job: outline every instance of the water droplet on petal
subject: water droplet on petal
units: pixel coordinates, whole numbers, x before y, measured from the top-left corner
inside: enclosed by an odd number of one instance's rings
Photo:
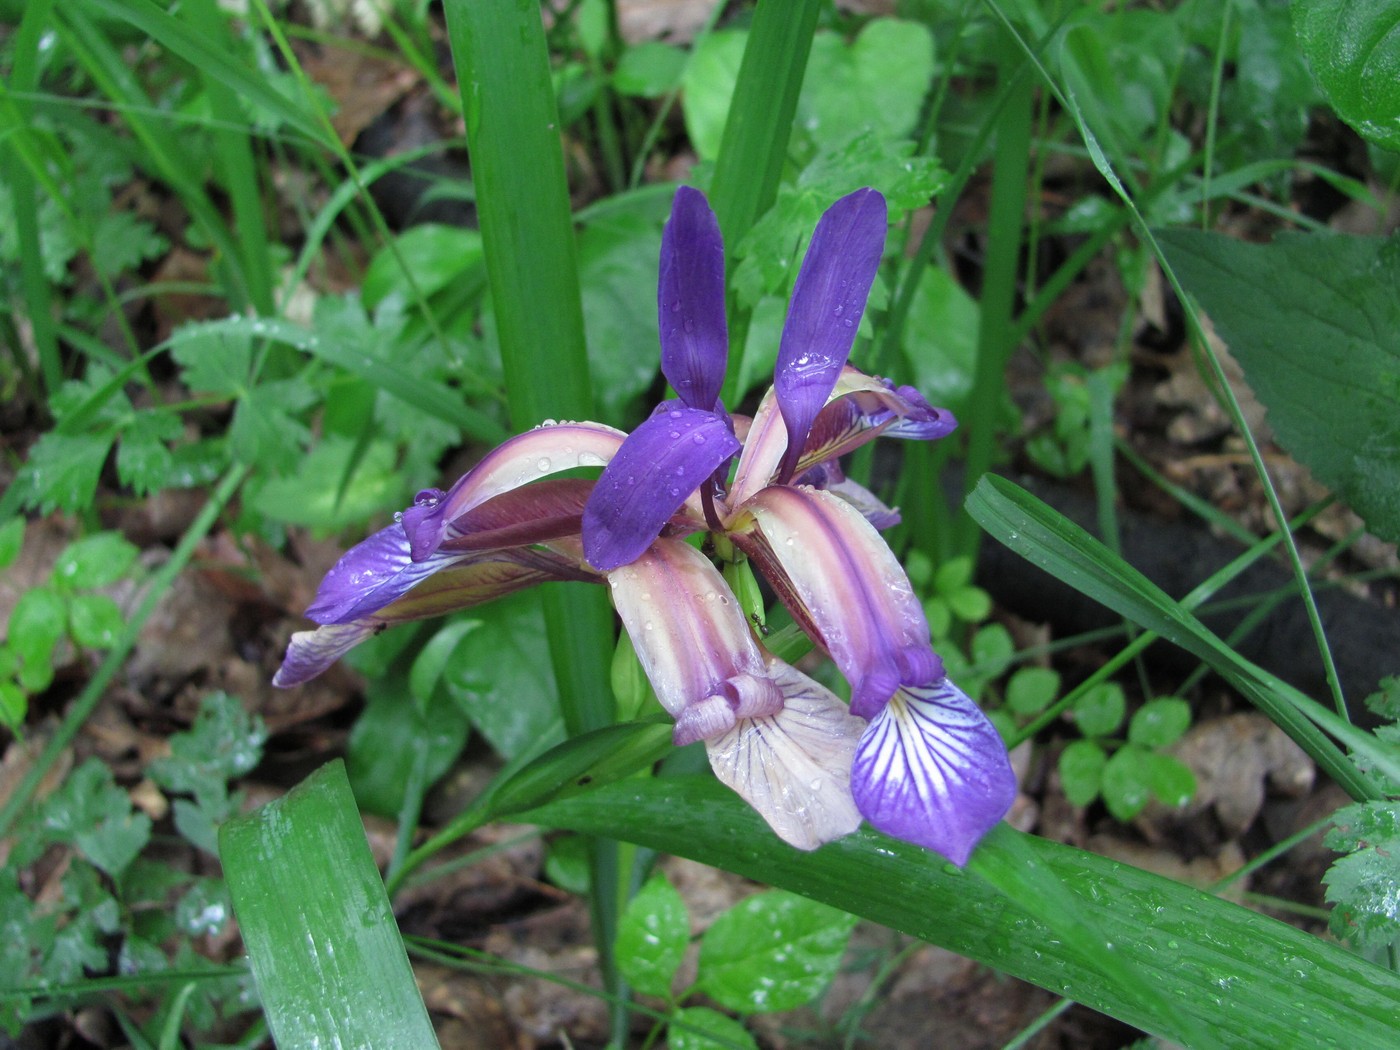
[[[550,470],[552,465],[551,460],[547,457],[540,457],[536,463],[536,469],[541,472],[546,472]]]
[[[700,445],[704,444],[706,439],[703,433],[696,433],[692,435],[693,443]]]

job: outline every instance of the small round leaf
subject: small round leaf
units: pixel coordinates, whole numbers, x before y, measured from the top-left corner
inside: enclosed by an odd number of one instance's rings
[[[1180,738],[1189,726],[1191,719],[1191,710],[1186,702],[1177,698],[1158,698],[1148,702],[1134,714],[1129,725],[1128,738],[1131,742],[1151,748],[1159,748],[1168,746]]]
[[[1101,737],[1110,735],[1118,729],[1125,715],[1126,703],[1122,688],[1114,683],[1103,683],[1088,691],[1074,706],[1075,720],[1081,732],[1087,737]]]
[[[1067,798],[1073,805],[1082,807],[1093,801],[1100,793],[1103,771],[1108,758],[1097,742],[1081,740],[1070,743],[1060,755],[1058,766],[1063,789]]]
[[[1050,668],[1029,667],[1020,669],[1012,675],[1007,685],[1006,701],[1011,710],[1020,715],[1033,715],[1043,710],[1057,695],[1060,685],[1060,675]]]
[[[1151,773],[1150,763],[1153,753],[1134,745],[1126,745],[1110,757],[1104,767],[1102,777],[1101,790],[1106,806],[1115,819],[1125,822],[1135,818],[1143,809],[1149,801]]]

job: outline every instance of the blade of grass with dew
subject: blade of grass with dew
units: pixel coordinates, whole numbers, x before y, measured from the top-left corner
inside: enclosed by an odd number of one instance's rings
[[[1167,594],[1085,531],[1029,493],[1003,478],[986,475],[966,501],[967,511],[988,533],[1034,564],[1143,627],[1153,631],[1210,664],[1296,741],[1348,794],[1359,801],[1381,797],[1375,786],[1317,726],[1325,729],[1382,766],[1394,764],[1394,758],[1376,748],[1377,742],[1313,701],[1241,657]]]
[[[822,3],[818,0],[760,0],[756,7],[726,121],[708,197],[721,227],[732,274],[735,250],[756,220],[774,204],[787,154],[794,116]],[[729,303],[730,346],[743,347],[748,330],[748,316],[731,295]],[[743,354],[732,352],[721,398],[730,404],[742,393],[736,389]]]
[[[51,292],[44,268],[38,221],[38,201],[34,174],[8,142],[3,153],[3,175],[10,189],[26,314],[30,321],[45,388],[51,396],[63,381],[51,301]],[[12,45],[12,67],[9,86],[4,90],[6,105],[6,123],[15,122],[10,133],[21,132],[28,124],[25,115],[27,103],[13,101],[9,92],[32,92],[38,84],[39,54],[43,34],[48,29],[53,0],[35,0],[28,4]],[[17,366],[22,368],[28,363],[17,353]]]
[[[337,760],[317,771],[283,797],[222,826],[219,836],[220,858],[263,1007],[279,1047],[366,1046],[409,1049],[438,1046],[369,846],[343,764]]]
[[[1220,392],[1223,408],[1246,446],[1253,471],[1260,482],[1274,518],[1283,535],[1285,549],[1325,670],[1337,716],[1344,720],[1349,717],[1333,657],[1298,548],[1287,526],[1287,518],[1260,449],[1217,354],[1210,346],[1201,319],[1158,240],[1086,120],[1072,89],[1061,90],[1037,55],[1016,30],[996,0],[983,0],[983,4],[994,14],[1072,118],[1095,167],[1130,213],[1135,231],[1152,254],[1182,306],[1193,345],[1198,346],[1209,364],[1210,372]]]
[[[1149,872],[1000,826],[981,843],[968,871],[960,871],[930,853],[864,828],[811,854],[781,844],[737,796],[706,776],[619,782],[589,794],[551,804],[522,818],[543,825],[593,834],[625,834],[633,841],[793,891],[933,943],[1185,1045],[1276,1046],[1320,1045],[1331,1039],[1339,1046],[1390,1046],[1399,1034],[1400,977],[1336,946],[1264,916]],[[1040,878],[1057,880],[1061,891],[1049,897],[1113,933],[1113,946],[1097,945],[1091,958],[1082,939],[1067,939],[1057,927],[977,874],[995,865],[1021,863],[1033,859]],[[1132,969],[1159,992],[1152,1004],[1143,1003],[1136,982],[1119,979]]]
[[[547,418],[591,418],[593,407],[574,234],[553,83],[539,7],[500,0],[444,0],[449,39],[463,101],[483,245],[512,419],[517,428],[535,425]],[[571,736],[611,724],[615,718],[610,682],[613,623],[604,595],[574,583],[545,588],[540,596],[565,726]],[[604,985],[612,992],[624,989],[612,958],[616,925],[627,886],[620,874],[617,843],[596,841],[590,844],[590,912]],[[626,1005],[613,1009],[613,1036],[625,1037]]]

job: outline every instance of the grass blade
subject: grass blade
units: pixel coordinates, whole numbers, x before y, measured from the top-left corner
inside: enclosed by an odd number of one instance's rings
[[[263,1005],[277,1044],[283,1047],[331,1047],[424,1048],[438,1045],[368,844],[342,763],[337,761],[319,770],[286,796],[223,826],[220,832],[220,857]]]

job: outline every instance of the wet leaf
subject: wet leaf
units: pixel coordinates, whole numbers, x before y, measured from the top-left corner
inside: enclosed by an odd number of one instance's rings
[[[1336,814],[1334,827],[1325,836],[1324,843],[1329,849],[1350,852],[1335,862],[1324,877],[1327,900],[1335,905],[1331,918],[1331,927],[1335,933],[1368,949],[1384,948],[1400,939],[1400,838],[1400,802],[1387,801],[1348,806]]]
[[[679,1010],[674,1013],[667,1030],[667,1041],[671,1050],[757,1050],[757,1043],[740,1022],[708,1007],[692,1007]]]
[[[649,880],[629,903],[618,924],[616,955],[619,969],[634,989],[644,994],[665,998],[670,996],[672,983],[685,953],[690,933],[689,918],[683,898],[664,876],[658,874]]]
[[[780,889],[753,895],[722,914],[705,934],[701,947],[697,986],[722,1005],[745,1014],[790,1010],[813,1000],[835,975],[856,919],[852,915]]]
[[[1164,697],[1148,701],[1133,716],[1129,724],[1128,739],[1132,742],[1151,748],[1159,748],[1169,746],[1182,736],[1191,723],[1191,709],[1186,702],[1177,698]]]
[[[1068,744],[1059,758],[1058,768],[1065,795],[1073,806],[1086,806],[1099,796],[1107,755],[1095,741],[1079,740]]]
[[[1365,137],[1386,149],[1400,150],[1400,11],[1391,0],[1293,0],[1292,9],[1298,40],[1317,79],[1337,113]]]

